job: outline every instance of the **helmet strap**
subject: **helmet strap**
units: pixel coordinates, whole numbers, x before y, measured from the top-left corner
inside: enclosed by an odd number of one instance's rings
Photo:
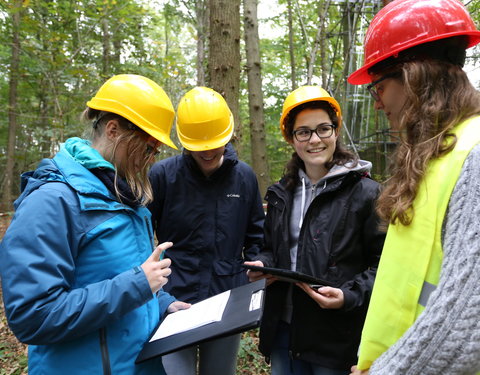
[[[109,112],[101,111],[100,111],[97,116],[95,120],[92,122],[92,126],[95,131],[98,127],[99,123],[105,116],[109,114]]]
[[[109,116],[109,114],[112,118],[118,118],[119,122],[123,123],[121,124],[125,126],[126,126],[128,130],[131,130],[136,131],[141,129],[128,120],[121,116],[111,112],[101,111],[100,111],[96,118],[92,123],[92,127],[96,130],[98,128],[99,122],[107,116]]]

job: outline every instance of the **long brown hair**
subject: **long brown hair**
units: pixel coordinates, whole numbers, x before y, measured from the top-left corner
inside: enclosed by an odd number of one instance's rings
[[[118,145],[122,143],[126,143],[126,154],[129,155],[123,168],[125,174],[124,178],[136,199],[144,205],[150,203],[153,199],[153,191],[148,176],[148,172],[150,168],[150,161],[151,155],[145,154],[146,146],[146,141],[148,134],[121,116],[113,113],[99,111],[91,108],[87,108],[82,115],[85,120],[94,121],[94,125],[90,133],[90,139],[94,141],[100,138],[103,133],[104,127],[110,120],[116,119],[124,132],[117,138],[113,146],[111,156],[108,161],[114,165],[115,169],[115,191],[118,199],[122,202],[122,195],[117,186],[117,179],[120,178],[118,174],[118,165],[114,158]],[[144,155],[145,160],[139,171],[135,164],[137,159],[135,155]]]
[[[293,131],[296,118],[299,113],[306,109],[321,109],[326,111],[332,122],[337,127],[335,131],[338,131],[339,124],[337,115],[335,111],[328,102],[322,101],[312,101],[301,104],[290,111],[285,119],[285,132],[289,142],[293,142]],[[305,170],[305,164],[295,151],[285,168],[284,179],[286,183],[286,188],[289,190],[293,190],[299,181],[298,173],[299,169]],[[331,161],[327,162],[325,165],[326,169],[329,169],[335,165],[344,165],[349,162],[357,163],[358,159],[355,155],[344,147],[339,137],[337,137],[335,150]]]
[[[452,150],[456,143],[456,138],[451,131],[457,124],[466,119],[480,113],[480,93],[473,87],[465,73],[460,66],[436,60],[417,61],[405,62],[393,68],[401,72],[401,80],[404,86],[406,96],[406,100],[400,120],[401,139],[393,158],[392,175],[386,182],[377,202],[377,210],[380,218],[388,222],[394,223],[398,220],[402,225],[409,225],[414,217],[413,204],[420,182],[424,176],[429,162],[446,154]]]

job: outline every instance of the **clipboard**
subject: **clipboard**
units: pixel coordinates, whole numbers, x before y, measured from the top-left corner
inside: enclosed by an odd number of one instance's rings
[[[152,358],[163,355],[194,345],[207,341],[239,333],[255,328],[259,326],[263,311],[266,280],[262,279],[231,290],[227,304],[223,313],[221,321],[215,322],[169,336],[153,341],[147,341],[137,357],[135,363],[140,363]],[[152,337],[159,327],[152,332]]]
[[[265,274],[270,274],[277,277],[279,280],[294,283],[303,282],[317,287],[322,286],[329,286],[336,287],[333,283],[316,277],[299,272],[290,270],[270,267],[264,267],[251,265],[247,265],[243,264],[243,267],[250,270],[264,273]]]

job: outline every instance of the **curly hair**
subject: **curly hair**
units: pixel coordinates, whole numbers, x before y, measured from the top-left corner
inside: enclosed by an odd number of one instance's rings
[[[480,93],[473,87],[465,73],[460,66],[442,61],[429,59],[421,61],[413,61],[401,63],[392,69],[401,72],[400,80],[404,86],[406,98],[399,126],[401,133],[401,141],[394,154],[391,177],[387,180],[377,202],[377,210],[380,218],[387,222],[394,223],[398,221],[404,225],[409,225],[414,217],[413,203],[418,191],[419,184],[426,173],[427,167],[430,161],[448,153],[456,146],[456,136],[451,132],[454,127],[462,121],[480,113]]]
[[[338,127],[338,118],[336,112],[328,102],[324,101],[312,101],[301,104],[290,111],[285,118],[285,131],[287,139],[290,143],[293,143],[293,131],[296,118],[299,113],[306,109],[321,109],[326,111],[332,123]],[[305,165],[303,161],[295,151],[285,168],[284,177],[287,190],[293,190],[299,182],[298,173],[299,169],[305,170]],[[327,162],[325,166],[328,170],[335,165],[344,165],[349,162],[353,162],[355,166],[359,159],[351,152],[344,147],[339,136],[336,141],[336,147],[331,161]]]

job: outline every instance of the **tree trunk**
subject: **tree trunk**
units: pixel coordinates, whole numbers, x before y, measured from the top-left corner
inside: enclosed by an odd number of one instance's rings
[[[327,29],[326,22],[330,5],[331,0],[327,0],[320,8],[323,8],[321,14],[319,10],[319,12],[321,19],[319,20],[320,36],[319,44],[320,50],[320,60],[322,83],[322,87],[326,89],[329,87],[328,77],[327,72],[328,68],[327,67],[327,50],[328,46],[327,39]]]
[[[294,38],[293,22],[292,5],[291,0],[287,0],[288,14],[288,21],[289,43],[289,54],[290,58],[291,78],[291,87],[292,91],[297,88],[296,69],[295,57],[294,50],[294,43],[293,36]]]
[[[12,183],[14,170],[16,145],[17,117],[17,91],[19,75],[19,66],[20,58],[19,54],[20,48],[20,26],[22,7],[22,0],[15,0],[12,5],[12,33],[11,56],[9,86],[9,95],[8,118],[9,120],[6,168],[4,178],[3,191],[1,205],[1,211],[10,211],[12,208]]]
[[[206,5],[206,0],[197,0],[195,4],[195,9],[197,28],[197,60],[196,64],[197,74],[197,86],[206,86],[205,67],[205,61],[206,39],[206,33],[208,29],[209,9]]]
[[[209,44],[208,70],[210,83],[210,87],[223,95],[231,110],[234,118],[235,126],[235,131],[237,140],[232,140],[241,155],[239,148],[241,142],[241,136],[242,132],[239,113],[239,92],[240,70],[240,0],[209,0],[210,21]]]
[[[355,48],[355,37],[361,17],[359,16],[360,10],[364,7],[365,0],[363,0],[359,3],[355,3],[350,9],[350,4],[346,4],[342,21],[343,49],[344,66],[342,76],[347,77],[349,72],[354,70],[357,65],[357,56],[354,52]],[[342,118],[345,125],[345,133],[348,137],[348,142],[351,146],[354,152],[358,154],[352,139],[360,137],[360,133],[350,134],[349,129],[356,131],[361,128],[357,123],[363,119],[354,112],[354,107],[352,101],[347,101],[344,96],[341,102],[343,115]],[[346,78],[343,80],[339,80],[339,85],[334,91],[334,96],[339,90],[340,83],[344,83],[343,92],[347,92],[348,83]]]
[[[244,10],[244,27],[247,67],[250,126],[252,167],[256,174],[258,179],[260,192],[264,195],[270,183],[266,151],[265,123],[263,107],[262,79],[261,72],[261,65],[259,47],[258,22],[257,15],[257,0],[244,0],[243,4]]]
[[[328,14],[328,9],[330,4],[330,0],[327,0],[326,4],[323,0],[318,3],[318,17],[319,17],[316,36],[314,41],[312,47],[309,59],[307,61],[307,85],[311,85],[312,78],[314,73],[315,63],[317,56],[318,51],[320,48],[320,62],[321,72],[320,72],[322,80],[321,86],[324,88],[327,88],[327,66],[325,57],[326,55],[326,45],[325,41],[326,37],[326,30],[325,21]]]
[[[108,19],[105,17],[103,17],[101,22],[103,35],[102,36],[103,51],[102,66],[102,73],[104,77],[108,77],[109,76],[110,64],[110,54],[111,56],[110,47],[110,42],[109,23]]]

